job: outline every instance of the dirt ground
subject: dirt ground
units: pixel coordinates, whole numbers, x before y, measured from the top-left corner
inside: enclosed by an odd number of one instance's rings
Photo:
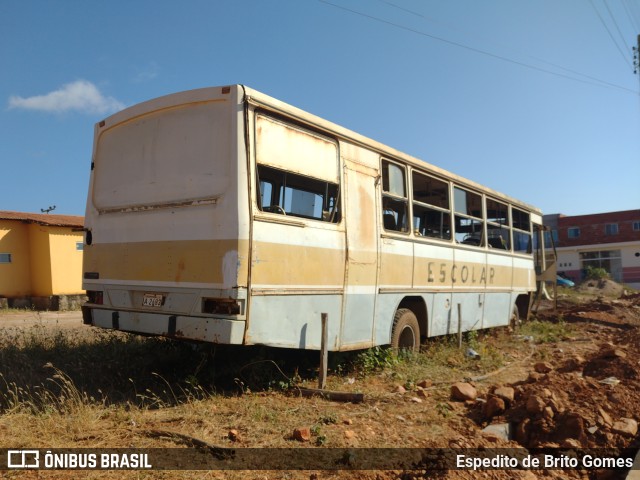
[[[0,445],[39,448],[111,448],[115,447],[162,448],[193,446],[199,442],[210,447],[301,449],[340,448],[379,448],[451,449],[455,451],[535,452],[539,449],[593,451],[614,459],[632,455],[640,446],[637,424],[640,420],[640,294],[624,291],[609,283],[582,286],[559,300],[557,311],[547,304],[534,315],[539,320],[569,325],[571,334],[548,343],[514,332],[501,332],[482,341],[509,350],[509,361],[492,371],[475,374],[472,368],[456,368],[458,360],[452,357],[449,372],[430,379],[392,368],[363,376],[335,373],[329,378],[329,390],[364,393],[363,403],[336,402],[317,397],[301,398],[290,391],[265,389],[257,391],[244,387],[236,395],[225,392],[179,404],[136,409],[128,405],[94,409],[92,404],[50,420],[6,412],[0,416]],[[468,469],[424,470],[419,467],[412,471],[371,470],[355,472],[324,470],[283,472],[265,471],[235,472],[155,472],[148,477],[138,473],[129,478],[295,478],[313,479],[346,478],[386,479],[401,478],[495,479],[611,479],[626,478],[629,469],[548,467],[529,470],[504,469],[473,471]],[[4,329],[21,329],[33,323],[63,330],[91,328],[81,325],[79,312],[64,315],[48,314],[25,319],[10,315],[0,316]],[[60,472],[21,472],[27,478],[67,478]],[[462,384],[472,392],[466,400],[455,398],[453,385]],[[484,429],[491,426],[509,430],[508,438]],[[105,472],[89,478],[114,478]]]

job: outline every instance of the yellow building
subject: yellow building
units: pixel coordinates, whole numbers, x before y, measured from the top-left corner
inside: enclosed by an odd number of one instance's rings
[[[83,295],[82,282],[83,217],[79,216],[28,213],[0,211],[0,299],[6,298],[5,305],[20,307],[32,307],[50,309],[68,308],[66,301]]]

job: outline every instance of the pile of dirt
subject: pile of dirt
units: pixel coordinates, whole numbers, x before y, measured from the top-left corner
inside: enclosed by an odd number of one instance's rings
[[[576,287],[576,290],[581,293],[599,295],[610,297],[620,297],[624,292],[624,286],[610,279],[590,279],[584,281]]]
[[[468,410],[467,416],[473,422],[459,428],[461,439],[450,446],[457,448],[475,448],[578,449],[611,449],[619,451],[640,446],[640,295],[626,293],[618,298],[599,296],[578,305],[567,303],[555,311],[550,309],[538,313],[536,317],[552,321],[568,321],[576,324],[577,341],[564,341],[556,347],[545,348],[544,354],[531,363],[526,380],[505,384],[490,384],[481,388],[480,398],[474,402],[467,402]],[[625,478],[626,472],[586,471],[579,469],[563,469],[563,478]],[[520,471],[514,478],[558,478],[552,470]],[[608,292],[615,287],[609,280],[592,287]],[[450,472],[447,478],[466,479],[471,472]],[[503,472],[493,471],[485,478],[506,478]]]
[[[452,447],[475,448],[578,449],[610,449],[617,450],[640,447],[639,425],[640,421],[640,327],[622,328],[618,326],[597,326],[599,336],[604,339],[595,350],[583,354],[569,353],[558,350],[545,361],[534,362],[526,380],[506,385],[490,385],[483,396],[469,407],[468,417],[475,421],[475,428],[469,426],[461,432],[465,441]],[[522,472],[521,478],[546,478],[555,478],[551,471]],[[578,469],[563,470],[564,478],[584,478],[585,472]],[[588,472],[589,478],[600,478],[601,472]],[[450,478],[467,478],[461,471]],[[640,296],[636,296],[631,302],[637,304]],[[505,478],[494,472],[495,478]],[[501,430],[505,435],[493,433]]]
[[[559,310],[555,311],[550,308],[536,312],[536,317],[551,321],[561,318],[567,321],[582,322],[591,322],[605,325],[620,326],[640,326],[640,293],[633,293],[614,298],[599,297],[579,304],[559,304]]]
[[[624,346],[606,344],[589,359],[574,357],[559,365],[554,365],[552,370],[546,373],[532,372],[526,382],[514,385],[515,397],[513,404],[504,414],[504,419],[514,426],[513,437],[522,446],[533,448],[591,448],[610,447],[627,448],[638,432],[637,422],[640,418],[640,377],[637,360],[640,349],[638,338],[640,332],[636,330],[633,334],[635,342]]]

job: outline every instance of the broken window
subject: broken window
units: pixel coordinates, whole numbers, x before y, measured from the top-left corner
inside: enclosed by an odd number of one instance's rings
[[[339,219],[338,202],[338,185],[333,183],[262,165],[258,165],[259,195],[259,206],[262,211],[337,223]]]
[[[484,237],[484,220],[482,206],[482,198],[479,194],[454,186],[455,236],[456,241],[463,244],[477,246],[484,246],[485,242]]]
[[[406,181],[405,168],[389,161],[383,159],[382,164],[382,198],[383,226],[385,230],[404,232],[408,232],[408,202],[406,190]]]
[[[449,240],[451,239],[451,219],[449,203],[449,183],[413,171],[412,177],[413,195],[413,221],[414,235]]]

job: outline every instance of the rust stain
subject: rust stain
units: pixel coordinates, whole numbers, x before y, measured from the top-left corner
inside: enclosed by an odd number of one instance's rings
[[[185,263],[186,263],[184,258],[181,258],[178,264],[177,271],[175,278],[175,282],[180,282],[183,274],[185,270]]]

